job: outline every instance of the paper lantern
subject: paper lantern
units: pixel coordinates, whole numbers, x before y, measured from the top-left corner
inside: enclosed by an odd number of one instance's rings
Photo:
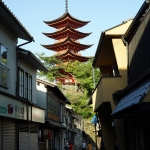
[[[48,131],[47,138],[48,139],[52,138],[51,137],[50,133]]]

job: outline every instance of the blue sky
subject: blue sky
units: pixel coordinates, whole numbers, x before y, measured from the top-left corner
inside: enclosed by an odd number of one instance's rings
[[[92,32],[89,36],[81,40],[80,39],[80,43],[85,44],[94,44],[93,46],[85,50],[80,52],[83,56],[94,56],[96,51],[99,39],[102,31],[106,30],[119,24],[123,21],[134,17],[137,13],[144,2],[144,0],[87,0],[68,0],[68,10],[70,14],[74,17],[84,21],[91,21],[87,25],[83,27],[78,29],[79,31],[87,33]],[[44,52],[48,56],[52,56],[55,52],[48,50],[41,46],[41,44],[53,44],[54,40],[49,38],[41,33],[50,33],[55,31],[55,29],[46,25],[43,21],[50,21],[55,19],[59,17],[65,13],[65,0],[2,0],[27,30],[34,38],[35,42],[33,42],[22,47],[23,48],[29,50],[33,53],[39,53]],[[25,42],[23,41],[19,41],[19,45]]]

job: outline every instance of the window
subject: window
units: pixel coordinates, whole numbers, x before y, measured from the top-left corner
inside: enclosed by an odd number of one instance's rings
[[[55,116],[60,116],[60,105],[57,100],[52,97],[52,95],[48,94],[48,111],[51,113],[57,115]]]
[[[24,97],[24,71],[21,69],[19,69],[19,95],[20,97]]]
[[[0,62],[6,65],[7,63],[7,50],[4,46],[0,44]]]
[[[29,75],[26,71],[25,76],[25,98],[29,100],[32,100],[32,79],[31,75]]]
[[[6,66],[7,62],[7,50],[4,46],[0,44],[0,86],[4,87],[9,88],[9,84],[11,82],[7,80],[10,79],[10,69]]]
[[[18,92],[20,97],[27,99],[31,101],[32,99],[32,76],[23,70],[24,69],[19,68],[19,83],[18,84],[19,88],[18,86],[19,91],[20,92]]]
[[[115,76],[119,76],[119,73],[117,65],[113,65],[112,68],[112,75]]]

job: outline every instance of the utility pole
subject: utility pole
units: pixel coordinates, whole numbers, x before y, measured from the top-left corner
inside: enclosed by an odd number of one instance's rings
[[[94,88],[95,90],[95,79],[94,68],[92,66],[92,72],[93,78]]]

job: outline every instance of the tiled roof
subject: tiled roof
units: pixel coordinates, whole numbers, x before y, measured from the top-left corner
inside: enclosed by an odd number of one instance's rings
[[[62,92],[57,85],[51,83],[47,81],[37,78],[37,80],[36,78],[37,82],[42,83],[51,87],[52,87],[53,92],[58,94],[61,99],[67,104],[71,104],[69,100],[67,98]]]
[[[57,51],[57,47],[58,48],[62,46],[67,45],[68,48],[72,47],[70,48],[75,47],[79,47],[80,50],[77,51],[79,51],[84,50],[92,46],[93,44],[90,45],[89,43],[89,45],[85,44],[81,44],[74,41],[70,38],[66,38],[64,41],[53,44],[46,45],[42,45],[42,44],[40,45],[50,50]]]
[[[64,53],[59,55],[56,55],[56,58],[62,59],[66,60],[65,59],[69,58],[71,60],[78,60],[80,62],[84,62],[88,61],[91,57],[88,57],[77,54],[79,53],[74,53],[69,50]]]
[[[4,2],[0,1],[0,11],[2,14],[1,16],[7,23],[11,23],[10,22],[14,24],[11,24],[11,25],[13,29],[13,30],[17,30],[15,29],[18,28],[18,32],[19,36],[18,34],[19,38],[20,38],[30,41],[34,41],[34,40],[33,38],[23,25],[21,23],[11,11],[5,4]],[[15,26],[17,27],[14,27]]]
[[[41,71],[48,72],[49,71],[39,59],[31,52],[27,50],[21,48],[17,48],[18,57],[19,59],[26,58],[26,62],[27,60],[28,62],[39,70]]]
[[[66,11],[63,15],[56,19],[51,21],[43,21],[46,23],[52,23],[57,22],[62,19],[66,18],[68,16],[73,19],[79,22],[88,23],[91,21],[86,21],[80,20],[72,16],[67,12]]]
[[[147,81],[147,82],[136,89],[127,95],[128,96],[123,97],[116,107],[113,111],[111,115],[114,115],[121,112],[122,111],[133,106],[135,106],[135,105],[140,103],[141,101],[142,103],[143,98],[150,90],[150,81]]]
[[[74,36],[74,34],[79,36],[73,38],[78,39],[80,39],[85,37],[91,34],[92,33],[84,33],[77,30],[75,30],[71,27],[69,26],[71,25],[68,25],[62,29],[55,31],[57,32],[49,33],[42,33],[45,35],[51,38],[57,39],[59,35],[60,36],[62,34],[64,34],[64,32],[71,32]]]
[[[122,38],[127,42],[129,42],[132,38],[134,33],[136,33],[136,31],[139,27],[140,25],[143,21],[146,16],[150,10],[150,5],[149,0],[148,1],[144,1],[143,4],[137,13],[133,20],[131,24],[124,35],[123,36]]]

